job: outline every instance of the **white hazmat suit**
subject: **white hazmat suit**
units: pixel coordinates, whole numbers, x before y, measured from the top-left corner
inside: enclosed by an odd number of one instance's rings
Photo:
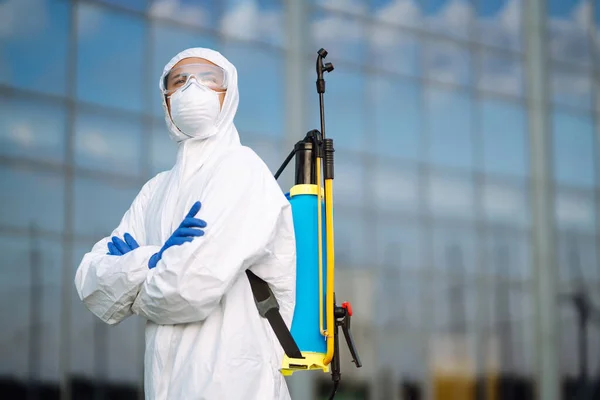
[[[116,324],[134,313],[147,320],[145,339],[145,398],[149,400],[251,400],[290,399],[289,392],[280,370],[283,351],[267,320],[259,316],[245,271],[249,269],[269,283],[280,305],[281,316],[290,328],[295,304],[296,253],[291,207],[266,165],[253,151],[242,145],[233,122],[239,99],[236,68],[219,53],[210,49],[195,48],[182,51],[166,65],[161,80],[178,61],[191,57],[203,58],[223,68],[227,73],[228,87],[216,125],[216,134],[204,139],[191,138],[182,133],[173,123],[163,98],[167,124],[172,138],[178,142],[177,161],[171,170],[160,173],[145,184],[112,234],[98,242],[83,258],[76,272],[75,283],[79,296],[89,310],[108,324]],[[196,217],[206,221],[205,235],[182,245],[168,248],[154,269],[148,269],[148,261],[162,246],[182,221],[192,205],[199,200],[203,205]],[[121,256],[107,255],[107,244],[112,236],[122,237],[128,231],[141,246]]]

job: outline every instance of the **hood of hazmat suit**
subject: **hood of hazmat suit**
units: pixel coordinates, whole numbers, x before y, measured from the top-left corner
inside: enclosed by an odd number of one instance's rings
[[[175,126],[164,103],[166,121],[171,136],[178,144],[177,161],[171,170],[160,173],[145,184],[111,235],[99,241],[83,258],[76,272],[75,283],[79,297],[90,311],[108,324],[116,324],[134,314],[147,320],[145,338],[145,398],[151,400],[193,399],[198,400],[251,400],[290,399],[281,371],[283,351],[267,320],[259,316],[245,271],[249,269],[269,283],[280,305],[280,312],[289,329],[295,307],[296,253],[291,207],[267,166],[252,150],[242,145],[233,122],[239,100],[236,68],[218,52],[200,47],[182,51],[165,66],[161,81],[176,63],[185,58],[200,57],[222,67],[227,75],[227,92],[213,132],[200,138],[187,136]],[[205,235],[182,245],[168,248],[154,269],[148,269],[148,259],[158,251],[181,222],[192,205],[199,200],[203,205],[196,217],[206,221]],[[122,237],[128,231],[141,246],[121,256],[107,255],[107,244],[112,236]]]

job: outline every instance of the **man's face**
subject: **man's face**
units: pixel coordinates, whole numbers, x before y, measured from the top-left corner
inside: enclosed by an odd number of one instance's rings
[[[172,67],[171,71],[172,70],[178,67],[189,64],[206,64],[215,65],[215,64],[203,58],[192,57],[190,58],[186,58],[180,61]],[[223,91],[218,92],[217,91],[221,109],[223,104],[223,103],[226,92],[226,90]],[[171,113],[170,106],[170,98],[166,96],[166,102],[169,113]],[[168,79],[167,84],[167,89],[169,89],[170,82]]]

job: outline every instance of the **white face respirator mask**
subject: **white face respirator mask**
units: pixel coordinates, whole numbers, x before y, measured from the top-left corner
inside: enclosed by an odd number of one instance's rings
[[[216,124],[220,111],[220,103],[218,93],[208,88],[197,83],[195,79],[190,79],[186,85],[171,95],[170,100],[171,118],[176,127],[183,133],[189,137],[202,139],[210,137],[216,133]]]

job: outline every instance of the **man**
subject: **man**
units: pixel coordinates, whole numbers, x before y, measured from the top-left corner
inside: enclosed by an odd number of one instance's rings
[[[171,170],[160,173],[144,185],[112,235],[101,240],[84,257],[77,270],[75,281],[78,294],[89,310],[108,324],[116,324],[134,313],[146,319],[145,395],[148,400],[184,399],[204,400],[251,400],[290,399],[288,390],[280,371],[283,351],[267,320],[259,316],[245,271],[249,269],[269,283],[280,305],[280,312],[289,329],[295,304],[295,239],[290,205],[266,166],[252,150],[242,145],[233,122],[238,103],[237,73],[235,67],[219,53],[210,49],[194,48],[181,52],[166,65],[160,83],[166,122],[172,138],[178,142],[177,161]]]

